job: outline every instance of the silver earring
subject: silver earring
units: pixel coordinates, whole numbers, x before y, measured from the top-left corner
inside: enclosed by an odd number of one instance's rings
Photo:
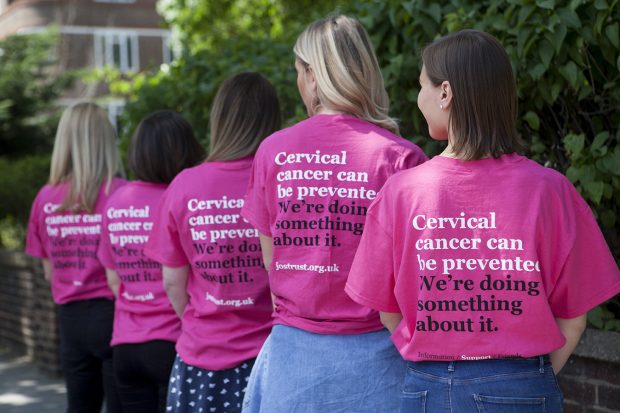
[[[443,104],[440,104],[440,109],[443,109]]]

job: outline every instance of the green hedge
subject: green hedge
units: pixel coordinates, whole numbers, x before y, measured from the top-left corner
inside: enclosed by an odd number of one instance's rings
[[[11,36],[0,40],[0,156],[15,158],[34,153],[45,153],[51,149],[57,123],[59,119],[59,109],[56,102],[63,92],[72,85],[77,73],[71,71],[59,71],[53,68],[59,63],[55,52],[59,41],[58,33],[51,29],[43,33]]]
[[[106,69],[96,78],[107,80],[111,87],[112,92],[130,98],[123,117],[124,128],[122,134],[125,145],[140,119],[154,110],[169,109],[182,113],[194,127],[197,137],[207,146],[209,130],[209,116],[212,101],[219,86],[225,78],[243,71],[257,71],[265,75],[278,90],[285,125],[289,125],[303,118],[305,113],[296,85],[296,76],[292,46],[297,36],[309,22],[330,12],[335,2],[323,0],[206,0],[189,3],[185,0],[165,0],[160,3],[160,11],[183,43],[183,50],[177,59],[156,73],[131,76],[121,76],[118,71]]]
[[[223,41],[217,51],[203,50],[193,53],[186,53],[173,62],[166,70],[147,76],[142,74],[129,79],[122,79],[113,70],[104,73],[114,92],[126,93],[133,98],[124,110],[122,122],[125,126],[121,134],[125,146],[141,118],[155,110],[168,109],[180,112],[192,125],[198,138],[204,146],[208,147],[209,116],[212,101],[219,86],[223,80],[233,74],[249,70],[257,71],[264,74],[277,87],[284,119],[290,124],[295,119],[302,119],[304,112],[296,86],[296,74],[291,53],[291,46],[287,43],[273,43],[267,38],[245,39]]]
[[[30,155],[16,159],[9,159],[0,157],[0,197],[1,201],[0,206],[0,247],[9,248],[19,248],[23,247],[25,229],[29,216],[31,205],[38,191],[48,180],[50,161],[50,155]]]

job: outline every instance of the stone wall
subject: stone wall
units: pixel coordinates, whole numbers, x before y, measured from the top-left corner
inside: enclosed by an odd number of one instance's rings
[[[564,393],[566,413],[603,413],[620,412],[620,334],[611,332],[588,329],[582,338],[572,357],[559,375],[558,380]]]
[[[60,375],[60,370],[58,348],[59,337],[57,327],[55,306],[52,301],[49,284],[44,278],[42,268],[38,260],[33,259],[20,252],[8,252],[0,249],[0,342],[15,351],[28,356],[39,368],[52,375]]]

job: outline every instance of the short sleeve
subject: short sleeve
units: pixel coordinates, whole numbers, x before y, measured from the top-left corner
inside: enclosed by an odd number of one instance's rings
[[[41,206],[41,190],[34,201],[32,206],[28,223],[28,227],[26,241],[26,253],[31,256],[43,259],[47,259],[48,255],[43,238],[42,233],[43,229],[40,222],[42,213]]]
[[[574,241],[563,264],[555,285],[549,295],[549,302],[554,316],[561,318],[573,318],[586,313],[599,304],[613,297],[620,292],[620,272],[595,219],[590,209],[585,202],[575,192],[576,200],[575,209],[575,234]]]
[[[417,166],[429,160],[422,150],[418,147],[412,144],[414,146],[411,148],[407,148],[398,165],[399,170],[404,170],[412,168]]]
[[[174,182],[164,194],[160,205],[156,214],[156,218],[144,251],[145,255],[167,267],[181,267],[189,264],[189,260],[182,247],[177,220],[174,214],[175,211],[183,211],[182,207],[175,205],[174,201],[176,198],[172,191]],[[187,233],[186,236],[191,236]]]
[[[110,191],[108,195],[109,196],[110,196],[117,190],[128,183],[128,181],[122,178],[115,177],[112,181],[110,187]]]
[[[369,209],[360,243],[355,255],[345,288],[345,292],[356,302],[363,305],[382,312],[400,312],[394,291],[395,286],[394,265],[393,236],[388,232],[392,225],[392,218],[387,208],[387,203],[383,196],[383,189]]]
[[[270,219],[265,194],[265,184],[267,172],[267,165],[262,160],[262,152],[259,150],[253,162],[247,190],[244,200],[244,205],[241,211],[241,216],[246,219],[249,223],[261,233],[266,235],[271,236]]]
[[[115,262],[112,247],[110,240],[108,226],[109,222],[107,216],[108,205],[104,209],[105,213],[103,215],[101,230],[101,237],[99,245],[97,251],[97,256],[99,260],[105,268],[110,269],[115,269]]]

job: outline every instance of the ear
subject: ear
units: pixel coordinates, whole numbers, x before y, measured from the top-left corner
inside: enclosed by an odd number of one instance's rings
[[[440,104],[442,105],[443,109],[449,109],[451,104],[452,98],[453,96],[450,84],[448,81],[443,81],[439,87],[440,91]]]
[[[305,74],[305,78],[308,89],[312,94],[314,97],[316,94],[316,89],[317,87],[315,78],[312,66],[308,65],[306,67]]]

